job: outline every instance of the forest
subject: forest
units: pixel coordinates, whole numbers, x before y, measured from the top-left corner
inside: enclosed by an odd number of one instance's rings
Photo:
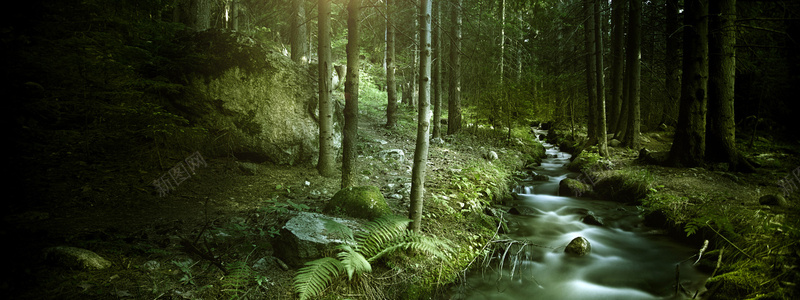
[[[3,202],[2,235],[11,258],[0,284],[0,297],[10,299],[796,299],[800,253],[800,134],[794,124],[800,103],[800,0],[183,0],[29,0],[4,10],[1,24],[2,72],[12,149],[6,159],[14,192]]]

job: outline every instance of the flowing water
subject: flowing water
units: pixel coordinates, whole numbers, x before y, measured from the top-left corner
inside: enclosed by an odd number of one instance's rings
[[[702,290],[707,275],[694,270],[692,257],[702,245],[692,248],[672,241],[657,230],[643,226],[637,207],[612,202],[558,195],[558,182],[568,176],[573,177],[579,174],[570,173],[565,167],[571,156],[546,143],[548,157],[534,172],[548,176],[548,181],[528,181],[518,189],[517,206],[524,206],[525,215],[505,215],[509,221],[509,232],[499,239],[507,241],[494,243],[492,254],[483,262],[475,261],[482,266],[467,274],[465,282],[457,287],[451,299],[688,299],[698,290]],[[591,243],[591,253],[581,257],[564,254],[563,250],[572,239],[580,236],[586,238]],[[602,220],[603,226],[587,225],[581,221],[588,209]],[[676,293],[676,272],[686,292]]]

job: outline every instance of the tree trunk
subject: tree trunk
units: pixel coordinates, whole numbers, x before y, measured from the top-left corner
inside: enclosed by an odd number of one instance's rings
[[[432,138],[441,138],[441,96],[442,92],[441,63],[442,59],[441,50],[441,0],[434,0],[435,4],[432,8],[433,11],[432,36],[433,51],[432,64],[433,62],[432,71],[433,112],[433,127]]]
[[[668,165],[691,167],[700,165],[704,161],[705,143],[705,128],[707,108],[706,104],[706,93],[708,77],[708,23],[707,19],[708,1],[702,0],[686,0],[684,9],[685,21],[683,32],[684,49],[682,87],[681,92],[679,116],[675,136],[669,155]]]
[[[395,43],[394,12],[395,0],[386,0],[386,23],[387,29],[386,38],[387,60],[386,65],[387,97],[387,128],[394,128],[397,124],[397,85],[395,75],[396,70],[395,55]]]
[[[420,53],[420,46],[416,41],[413,45],[413,54],[412,52],[413,61],[411,69],[412,77],[409,82],[411,87],[410,102],[409,104],[413,107],[417,107],[419,91],[418,83],[420,74],[418,69],[420,58],[419,51]],[[414,40],[418,41],[420,37],[419,35],[419,31],[415,31]],[[420,25],[418,20],[415,18],[415,26],[414,28],[418,30]]]
[[[308,56],[307,33],[305,21],[305,6],[304,4],[305,0],[293,0],[292,3],[291,30],[290,35],[291,55],[291,59],[296,62],[304,64],[308,62]]]
[[[598,97],[596,62],[596,51],[595,32],[594,4],[593,0],[584,0],[584,37],[586,73],[587,95],[588,106],[587,133],[588,140],[587,145],[594,145],[598,143],[596,107]]]
[[[460,57],[462,33],[461,29],[462,23],[462,17],[461,12],[462,0],[453,0],[452,15],[452,27],[450,53],[450,80],[449,89],[448,112],[448,134],[454,134],[460,131],[462,126],[461,103],[460,95],[461,93],[461,82]]]
[[[240,7],[239,1],[241,0],[232,0],[231,3],[231,28],[234,32],[239,30],[239,5]]]
[[[629,68],[625,71],[630,74],[629,78],[628,90],[628,119],[625,137],[621,142],[629,148],[638,149],[640,145],[640,129],[641,125],[640,110],[641,78],[641,31],[642,9],[642,0],[631,0],[629,8],[629,29],[627,51],[627,58],[630,63]]]
[[[672,111],[679,101],[681,92],[680,79],[681,74],[680,61],[681,57],[679,51],[680,41],[678,7],[678,0],[667,0],[666,11],[666,47],[665,70],[666,72],[665,85],[667,96],[667,103],[662,112],[662,124],[671,121],[666,118],[672,114],[668,113]]]
[[[360,61],[359,40],[360,38],[358,25],[361,0],[349,0],[347,7],[348,15],[347,23],[348,29],[348,43],[346,47],[347,65],[347,70],[345,86],[345,97],[343,141],[343,150],[342,173],[341,188],[354,187],[356,183],[355,178],[356,173],[355,169],[357,154],[358,118],[359,67]]]
[[[618,128],[617,125],[618,119],[621,113],[623,90],[624,49],[624,28],[625,4],[624,0],[614,0],[612,3],[612,29],[611,54],[612,60],[611,67],[610,94],[608,114],[609,132],[616,133]]]
[[[596,114],[596,132],[597,137],[599,154],[606,157],[609,155],[607,147],[607,131],[605,105],[605,84],[604,80],[603,45],[602,23],[606,23],[600,12],[600,4],[598,0],[593,0],[593,6],[595,18],[594,34],[596,55],[595,53],[596,66],[595,70],[597,83]]]
[[[506,20],[505,22],[506,16],[506,0],[501,0],[501,25],[500,48],[500,76],[499,80],[501,88],[503,90],[504,78],[504,71],[505,63],[504,65],[505,59],[504,61],[505,55],[505,32]]]
[[[319,62],[318,66],[319,110],[319,143],[320,150],[317,168],[321,176],[330,177],[335,175],[335,156],[333,144],[333,111],[331,97],[332,90],[331,87],[332,69],[331,52],[330,21],[331,17],[330,0],[320,0],[319,4],[318,21],[318,58]]]
[[[417,135],[412,172],[412,183],[410,199],[409,217],[412,221],[408,228],[416,233],[420,231],[423,206],[424,187],[428,152],[429,147],[430,119],[431,59],[431,10],[432,0],[423,0],[421,4],[419,13],[420,35],[419,44],[422,48],[420,54],[420,61],[419,72],[420,76],[419,85],[419,98],[418,121]]]
[[[708,109],[706,145],[705,154],[706,158],[711,161],[729,163],[732,170],[737,170],[739,159],[735,144],[734,95],[735,69],[735,48],[736,38],[735,31],[736,5],[735,0],[711,1],[709,27],[709,69],[708,92]],[[752,171],[752,167],[745,162],[743,169]]]
[[[206,30],[210,28],[211,14],[211,0],[193,0],[192,11],[194,22],[193,26],[196,32],[202,31]]]

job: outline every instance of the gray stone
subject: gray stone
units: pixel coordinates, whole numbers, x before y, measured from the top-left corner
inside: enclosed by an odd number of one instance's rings
[[[549,181],[550,177],[546,175],[535,173],[537,172],[531,171],[530,173],[532,180],[537,181]]]
[[[405,155],[403,150],[401,149],[391,149],[389,150],[384,150],[378,153],[378,155],[379,159],[385,163],[394,162],[398,163],[402,163],[405,162]]]
[[[592,212],[588,211],[586,215],[582,218],[582,222],[585,224],[589,225],[604,226],[604,225],[601,218],[597,216]]]
[[[615,139],[611,139],[608,143],[608,146],[613,147],[619,147],[621,143],[619,140]]]
[[[111,262],[92,251],[80,248],[64,246],[58,246],[45,249],[44,253],[46,261],[59,266],[71,269],[86,270],[101,270],[111,266]]]
[[[347,235],[338,230],[329,230],[330,225],[326,226],[326,223],[333,222],[349,228],[354,231],[361,226],[358,222],[341,218],[337,218],[321,214],[308,212],[300,212],[283,226],[278,237],[278,243],[274,244],[276,256],[288,264],[296,267],[301,266],[308,261],[322,257],[329,253],[337,245],[347,243],[348,239]]]
[[[488,160],[491,161],[497,160],[499,158],[497,153],[495,151],[491,151],[491,150],[484,153],[483,158]]]
[[[524,206],[516,206],[509,209],[508,213],[512,215],[533,216],[537,216],[541,215],[541,213],[535,209],[530,207]]]
[[[787,201],[786,200],[783,196],[779,195],[766,195],[759,198],[759,203],[762,205],[774,206],[783,207],[787,207],[788,205]]]
[[[582,237],[576,237],[565,247],[564,253],[575,256],[585,256],[591,252],[591,246],[589,242],[586,238]]]

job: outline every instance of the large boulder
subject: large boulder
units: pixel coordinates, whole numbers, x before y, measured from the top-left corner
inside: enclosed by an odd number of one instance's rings
[[[111,266],[111,262],[92,251],[80,248],[65,246],[58,246],[44,249],[45,260],[52,264],[70,269],[83,270],[101,270]]]
[[[343,189],[337,192],[324,208],[324,212],[329,213],[340,213],[350,217],[373,220],[385,215],[392,214],[383,195],[378,187],[374,186],[363,186],[361,187],[351,187]]]
[[[586,238],[582,237],[576,237],[567,245],[564,251],[567,254],[575,256],[585,256],[591,252],[591,246],[589,242]]]
[[[763,195],[759,200],[759,204],[762,205],[772,206],[785,207],[789,207],[788,203],[784,197],[780,195],[774,194]]]
[[[193,62],[194,66],[183,75],[187,79],[186,94],[174,104],[184,112],[190,122],[204,127],[228,147],[237,158],[258,162],[268,161],[279,164],[294,164],[318,161],[318,100],[315,76],[316,67],[294,63],[287,57],[277,52],[269,50],[247,38],[235,33],[214,30],[210,30],[193,36],[194,52],[203,54]],[[334,130],[334,148],[340,149],[341,130]],[[338,128],[341,115],[337,106],[334,122]]]
[[[592,186],[588,184],[575,179],[565,178],[559,182],[559,195],[564,196],[576,196],[574,197],[583,196],[592,191]]]
[[[288,264],[296,267],[302,266],[305,262],[325,256],[331,252],[336,245],[347,243],[348,238],[344,230],[331,230],[332,227],[346,226],[352,231],[357,230],[361,225],[356,221],[333,217],[317,213],[301,212],[289,220],[281,229],[278,241],[275,245],[275,255]]]

